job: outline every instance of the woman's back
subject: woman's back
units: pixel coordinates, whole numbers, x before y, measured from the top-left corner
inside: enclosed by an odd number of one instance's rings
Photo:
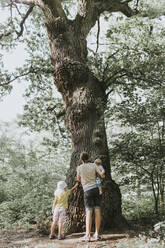
[[[96,172],[97,166],[93,163],[85,163],[78,166],[77,172],[80,174],[81,178],[81,182],[84,190],[88,189],[86,188],[96,187]]]

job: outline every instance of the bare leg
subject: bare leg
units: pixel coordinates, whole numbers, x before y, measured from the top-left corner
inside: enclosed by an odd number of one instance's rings
[[[60,237],[62,235],[63,229],[63,222],[61,222],[60,224],[59,222],[58,231],[58,236]]]
[[[86,210],[86,236],[90,237],[91,230],[92,224],[92,210]]]
[[[95,235],[99,235],[100,230],[101,218],[101,212],[99,208],[95,208]]]
[[[102,195],[102,186],[99,186],[99,195]]]
[[[56,221],[52,223],[51,230],[51,235],[53,235],[58,222],[59,221]]]

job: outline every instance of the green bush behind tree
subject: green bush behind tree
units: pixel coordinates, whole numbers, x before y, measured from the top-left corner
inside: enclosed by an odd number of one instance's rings
[[[59,180],[65,179],[65,174],[68,166],[67,155],[63,149],[63,158],[53,146],[51,151],[46,148],[43,150],[42,142],[37,149],[33,143],[26,146],[18,140],[12,138],[3,133],[0,137],[0,180],[0,229],[11,225],[12,224],[39,224],[41,216],[45,220],[51,216],[51,210],[54,197],[54,191]]]

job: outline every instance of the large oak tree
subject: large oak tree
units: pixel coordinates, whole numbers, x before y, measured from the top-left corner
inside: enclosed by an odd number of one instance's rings
[[[73,150],[70,165],[70,170],[68,171],[67,178],[69,185],[74,183],[76,172],[76,168],[79,162],[79,156],[82,151],[87,151],[90,155],[92,161],[99,156],[102,159],[106,174],[102,199],[102,205],[103,227],[106,228],[114,226],[120,226],[125,224],[125,220],[122,216],[121,205],[121,195],[118,185],[111,179],[110,163],[104,119],[104,113],[107,102],[107,98],[106,91],[108,86],[104,82],[99,80],[90,70],[87,63],[87,43],[86,39],[90,31],[105,11],[110,13],[115,12],[120,12],[129,17],[135,14],[128,4],[131,1],[111,0],[79,0],[76,15],[74,19],[70,20],[67,16],[61,0],[16,0],[11,2],[11,6],[16,3],[18,9],[23,4],[29,6],[28,10],[21,23],[21,29],[19,33],[17,32],[18,36],[22,35],[24,22],[35,7],[39,7],[43,13],[43,21],[47,31],[47,35],[49,40],[50,48],[51,60],[54,71],[54,82],[63,99],[65,107],[65,124],[68,131],[70,132],[73,146]],[[82,190],[77,190],[70,200],[69,208],[70,228],[75,231],[81,230],[84,225],[84,216],[83,197]]]

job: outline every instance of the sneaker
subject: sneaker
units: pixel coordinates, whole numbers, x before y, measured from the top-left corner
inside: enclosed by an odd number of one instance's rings
[[[101,239],[101,238],[98,234],[94,234],[93,236],[93,240],[96,241],[102,240]]]
[[[50,234],[49,237],[49,239],[55,239],[55,235]]]
[[[86,236],[84,236],[81,238],[80,239],[81,242],[90,242],[90,237],[85,235]]]
[[[62,234],[58,236],[58,240],[60,240],[65,239],[65,238],[64,234]]]

